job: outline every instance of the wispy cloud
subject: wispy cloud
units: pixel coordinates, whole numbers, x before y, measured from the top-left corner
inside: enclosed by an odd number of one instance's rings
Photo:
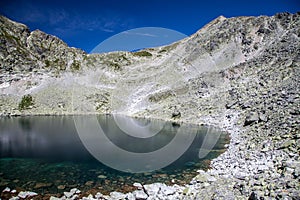
[[[69,19],[70,17],[69,13],[67,12],[63,9],[53,9],[48,12],[48,19],[47,19],[49,23],[49,24],[54,25],[56,25],[65,21]]]
[[[153,34],[147,33],[134,32],[130,31],[131,32],[128,31],[123,32],[126,34],[132,35],[136,35],[150,37],[158,37],[158,36]]]

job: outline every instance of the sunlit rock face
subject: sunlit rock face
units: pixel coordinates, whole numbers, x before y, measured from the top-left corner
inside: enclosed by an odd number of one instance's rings
[[[1,60],[0,95],[0,110],[2,115],[19,114],[57,114],[80,113],[107,113],[114,112],[132,115],[172,118],[174,112],[180,113],[181,119],[190,119],[190,112],[200,116],[218,112],[219,108],[224,108],[226,103],[231,100],[232,85],[239,79],[246,83],[250,73],[259,72],[263,70],[270,71],[278,65],[299,65],[299,14],[293,14],[283,13],[272,16],[226,18],[222,16],[211,22],[191,36],[168,46],[142,50],[138,52],[116,52],[100,54],[88,54],[78,49],[68,47],[65,43],[56,37],[37,30],[31,32],[25,25],[14,22],[2,16],[0,17],[1,25],[0,35],[1,41],[0,56]],[[25,94],[33,95],[34,105],[26,109],[19,109],[19,104]],[[266,81],[265,85],[272,84]],[[248,83],[254,83],[254,79]]]

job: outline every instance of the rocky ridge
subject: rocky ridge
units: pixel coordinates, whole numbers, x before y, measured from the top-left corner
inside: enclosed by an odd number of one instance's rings
[[[172,45],[133,53],[127,52],[116,52],[105,54],[87,54],[82,51],[69,47],[57,38],[38,31],[30,32],[26,26],[1,17],[0,86],[0,110],[3,115],[36,114],[52,114],[107,113],[116,112],[139,117],[159,118],[181,122],[217,125],[231,134],[231,141],[226,152],[211,162],[212,169],[206,172],[200,171],[198,176],[193,179],[188,186],[167,186],[163,184],[154,184],[140,187],[134,192],[126,194],[113,193],[109,196],[98,195],[86,197],[86,199],[200,199],[298,199],[300,195],[299,172],[300,165],[299,152],[299,111],[300,29],[300,14],[281,13],[273,16],[226,18],[221,16],[201,29],[193,35]],[[33,104],[21,110],[19,106],[23,96],[30,94],[33,99]]]

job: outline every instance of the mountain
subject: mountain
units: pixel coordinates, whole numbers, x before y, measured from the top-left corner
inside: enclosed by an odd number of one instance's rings
[[[282,198],[288,196],[292,198],[299,196],[299,140],[299,122],[300,22],[300,14],[280,13],[273,16],[245,17],[226,18],[221,16],[211,22],[189,37],[167,46],[142,50],[135,52],[116,52],[100,54],[88,54],[78,49],[68,47],[65,43],[56,37],[37,30],[30,32],[26,26],[12,21],[4,17],[0,17],[0,111],[1,115],[40,114],[80,114],[103,113],[120,113],[133,116],[158,118],[182,122],[201,124],[212,124],[220,127],[231,133],[231,144],[226,152],[212,162],[213,172],[222,183],[236,183],[225,190],[235,197],[264,196]],[[210,194],[208,190],[193,187],[197,188],[196,196],[202,190]],[[222,187],[212,182],[210,187]],[[226,177],[220,176],[227,173]]]
[[[197,101],[209,93],[213,96],[213,90],[219,85],[224,85],[231,74],[229,69],[246,68],[251,62],[251,66],[270,64],[272,60],[282,57],[282,47],[288,51],[292,51],[294,55],[287,55],[292,61],[297,55],[298,46],[297,25],[299,24],[298,15],[284,14],[279,14],[273,17],[243,17],[227,19],[221,16],[210,23],[193,35],[183,40],[168,46],[136,52],[117,52],[105,54],[88,54],[78,49],[68,47],[65,43],[56,37],[37,30],[30,32],[26,26],[12,21],[2,16],[1,21],[1,71],[0,84],[2,99],[11,103],[0,107],[3,114],[19,114],[18,107],[22,97],[27,94],[32,95],[35,102],[31,109],[24,109],[20,112],[27,114],[56,114],[109,112],[113,111],[131,114],[148,111],[165,111],[164,117],[171,116],[171,107],[181,108],[177,101],[182,97],[188,102]],[[208,72],[213,72],[214,78],[203,75]]]

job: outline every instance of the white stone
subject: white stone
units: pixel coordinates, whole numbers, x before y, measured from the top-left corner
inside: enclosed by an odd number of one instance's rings
[[[162,187],[161,190],[164,195],[171,195],[176,193],[176,189],[172,187],[166,186],[167,187]]]
[[[158,193],[161,187],[166,185],[159,183],[152,183],[154,184],[144,185],[144,188],[149,195],[152,196],[153,196]]]
[[[78,194],[82,192],[78,189],[76,188],[74,188],[69,191],[74,194]]]
[[[56,198],[58,197],[51,196],[49,200],[60,200],[62,198]]]
[[[208,175],[207,176],[207,181],[210,182],[215,182],[217,179],[215,177]]]
[[[204,184],[203,182],[203,187],[207,187],[211,185],[210,184],[206,182]]]
[[[73,195],[70,199],[70,200],[74,200],[78,199],[79,196],[77,194]]]
[[[134,183],[133,186],[138,188],[139,189],[143,189],[143,187],[141,183]]]
[[[64,192],[65,197],[70,198],[75,194],[72,192]]]
[[[16,197],[12,197],[8,200],[19,200],[19,197],[17,196]]]
[[[134,191],[133,193],[136,199],[142,200],[146,200],[148,197],[148,196],[145,192],[141,190],[136,190],[138,191]]]
[[[26,192],[21,191],[18,195],[18,197],[23,198],[32,197],[37,195],[38,194],[34,192],[24,191]]]
[[[111,192],[110,194],[111,198],[116,199],[125,199],[126,198],[126,194],[119,192],[113,191],[115,192]]]
[[[11,191],[9,187],[7,187],[1,192],[5,193],[6,192],[10,192]]]
[[[129,200],[136,200],[135,196],[131,193],[127,193],[126,195],[126,199]]]
[[[259,165],[258,167],[258,171],[265,171],[269,169],[269,167],[265,165]]]
[[[96,199],[99,199],[103,197],[103,194],[99,192],[97,192],[95,196]]]

